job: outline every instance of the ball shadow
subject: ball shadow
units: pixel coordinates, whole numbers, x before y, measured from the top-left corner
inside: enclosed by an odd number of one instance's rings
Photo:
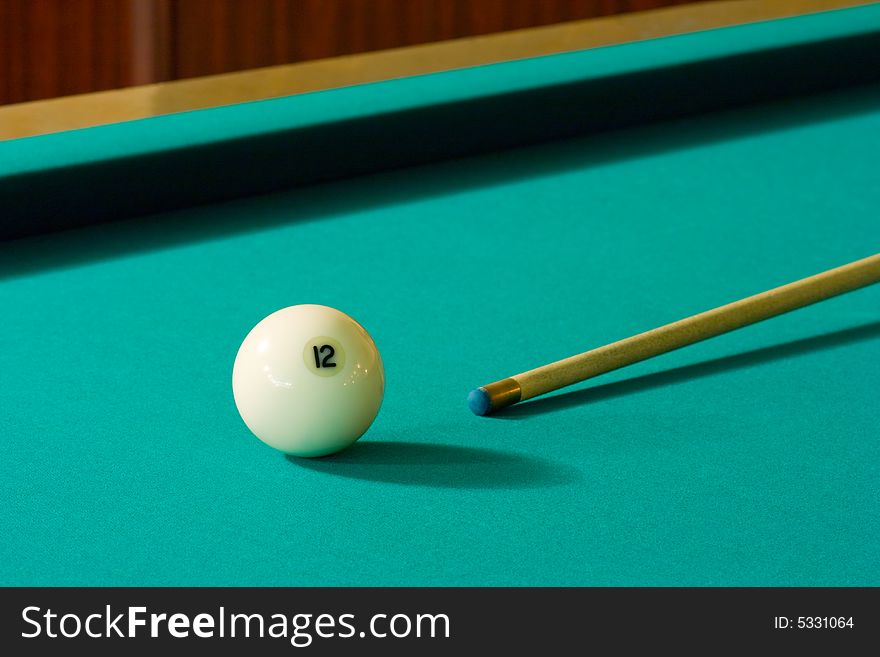
[[[517,489],[551,487],[572,483],[578,479],[578,473],[574,468],[534,457],[488,449],[439,444],[381,441],[362,441],[338,454],[314,459],[285,456],[289,462],[310,470],[347,478],[414,486],[466,489]]]

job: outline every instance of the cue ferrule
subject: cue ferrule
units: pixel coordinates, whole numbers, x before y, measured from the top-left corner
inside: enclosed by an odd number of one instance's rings
[[[518,382],[512,378],[507,378],[482,386],[479,390],[483,392],[488,401],[488,407],[478,414],[489,414],[506,407],[515,404],[521,400],[521,388]]]

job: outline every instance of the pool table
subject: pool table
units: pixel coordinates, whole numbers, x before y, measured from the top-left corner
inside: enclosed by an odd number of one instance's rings
[[[475,417],[465,404],[469,389],[878,252],[880,245],[880,5],[860,7],[0,142],[0,503],[0,585],[147,585],[880,586],[880,288],[865,289],[653,359],[486,417]],[[299,302],[331,305],[355,317],[372,334],[384,359],[387,390],[379,416],[358,443],[333,457],[289,458],[255,439],[238,416],[231,393],[231,366],[242,339],[262,317]]]

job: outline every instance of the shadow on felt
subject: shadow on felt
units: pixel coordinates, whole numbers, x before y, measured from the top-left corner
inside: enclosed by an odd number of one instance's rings
[[[150,252],[178,245],[251,233],[370,208],[386,207],[416,199],[435,198],[469,189],[503,184],[513,181],[644,157],[670,151],[876,111],[880,100],[880,86],[870,85],[800,99],[796,102],[772,102],[694,117],[676,119],[574,137],[563,141],[536,144],[411,167],[404,170],[390,170],[226,201],[216,200],[207,205],[0,242],[0,280],[87,262],[98,262],[128,254]],[[237,146],[244,153],[249,152],[249,141]]]
[[[412,486],[466,489],[518,489],[551,487],[573,483],[578,479],[578,472],[572,467],[529,456],[489,449],[440,444],[364,440],[341,452],[325,457],[313,459],[285,456],[289,462],[301,467],[334,476]]]

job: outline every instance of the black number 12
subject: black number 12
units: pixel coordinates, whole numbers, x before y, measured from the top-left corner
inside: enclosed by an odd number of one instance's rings
[[[315,367],[319,369],[323,367],[326,368],[336,368],[336,363],[329,360],[334,356],[335,352],[334,348],[328,344],[320,346],[320,350],[317,346],[313,346],[313,350],[315,361]],[[319,357],[327,352],[322,359]]]

